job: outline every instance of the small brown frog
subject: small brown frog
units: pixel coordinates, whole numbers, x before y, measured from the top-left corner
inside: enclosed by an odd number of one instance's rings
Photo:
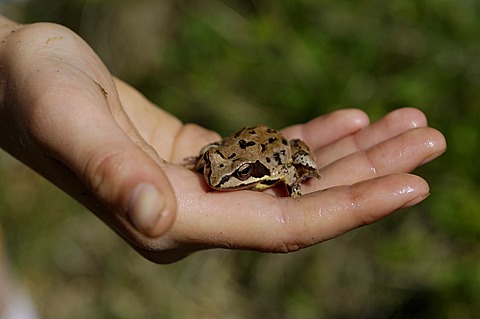
[[[187,166],[203,174],[206,182],[212,189],[226,191],[243,189],[260,190],[271,187],[280,182],[284,183],[290,196],[295,197],[301,196],[301,183],[311,177],[320,178],[312,152],[304,142],[298,139],[288,140],[279,132],[263,125],[244,128],[218,142],[209,144],[202,148],[199,156],[186,159]]]

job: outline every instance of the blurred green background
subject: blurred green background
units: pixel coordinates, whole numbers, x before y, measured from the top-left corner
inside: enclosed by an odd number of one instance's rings
[[[50,21],[67,25],[81,35],[99,54],[113,73],[136,87],[157,104],[187,122],[196,122],[226,134],[242,126],[261,122],[278,128],[346,107],[362,108],[375,120],[400,106],[415,106],[426,112],[430,125],[446,134],[449,149],[443,156],[415,172],[427,179],[431,186],[431,196],[422,204],[394,215],[374,225],[359,229],[334,240],[288,255],[276,255],[218,250],[198,253],[176,264],[159,266],[142,259],[95,217],[47,182],[5,154],[0,154],[0,217],[8,252],[15,272],[28,287],[44,318],[462,318],[473,318],[480,313],[480,195],[479,134],[480,106],[480,2],[456,0],[391,1],[375,0],[353,1],[292,0],[270,1],[112,1],[98,0],[72,1],[36,0],[2,6],[3,13],[20,22]]]

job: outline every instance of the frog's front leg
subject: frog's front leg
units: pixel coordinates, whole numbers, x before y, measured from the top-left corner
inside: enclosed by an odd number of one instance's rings
[[[182,165],[186,168],[190,170],[197,170],[196,168],[200,158],[196,156],[190,156],[185,158],[184,157]],[[203,162],[202,165],[203,167]]]
[[[301,185],[302,179],[301,179],[293,165],[291,165],[286,169],[287,173],[283,181],[284,181],[285,186],[290,197],[292,197],[296,198],[301,196],[302,195],[301,190]]]
[[[211,148],[216,147],[220,144],[216,142],[217,143],[212,143],[205,146],[200,150],[199,155],[200,156],[192,156],[188,157],[183,160],[184,161],[183,166],[185,166],[187,169],[194,170],[202,174],[203,174],[205,163],[204,154]]]

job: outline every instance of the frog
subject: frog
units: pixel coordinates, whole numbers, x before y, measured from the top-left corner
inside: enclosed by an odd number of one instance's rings
[[[265,125],[260,124],[252,127],[245,127],[218,141],[204,146],[200,151],[199,156],[185,159],[189,168],[203,175],[205,181],[211,189],[221,191],[229,191],[246,189],[260,191],[274,186],[280,183],[284,184],[289,196],[296,198],[302,196],[301,183],[310,178],[320,178],[314,155],[304,141],[297,139],[287,140],[283,134]]]

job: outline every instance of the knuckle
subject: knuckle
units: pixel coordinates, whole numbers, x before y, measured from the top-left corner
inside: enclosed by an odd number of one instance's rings
[[[107,201],[111,201],[113,196],[115,193],[115,184],[114,180],[121,175],[124,159],[121,153],[113,152],[99,155],[92,155],[87,161],[84,169],[83,178],[87,185],[93,192],[98,194]]]
[[[314,239],[309,237],[308,222],[298,211],[285,208],[282,209],[279,225],[280,230],[278,233],[279,235],[276,239],[273,245],[272,251],[276,253],[288,253],[297,251],[305,247],[312,245]],[[296,214],[292,218],[290,214]]]

